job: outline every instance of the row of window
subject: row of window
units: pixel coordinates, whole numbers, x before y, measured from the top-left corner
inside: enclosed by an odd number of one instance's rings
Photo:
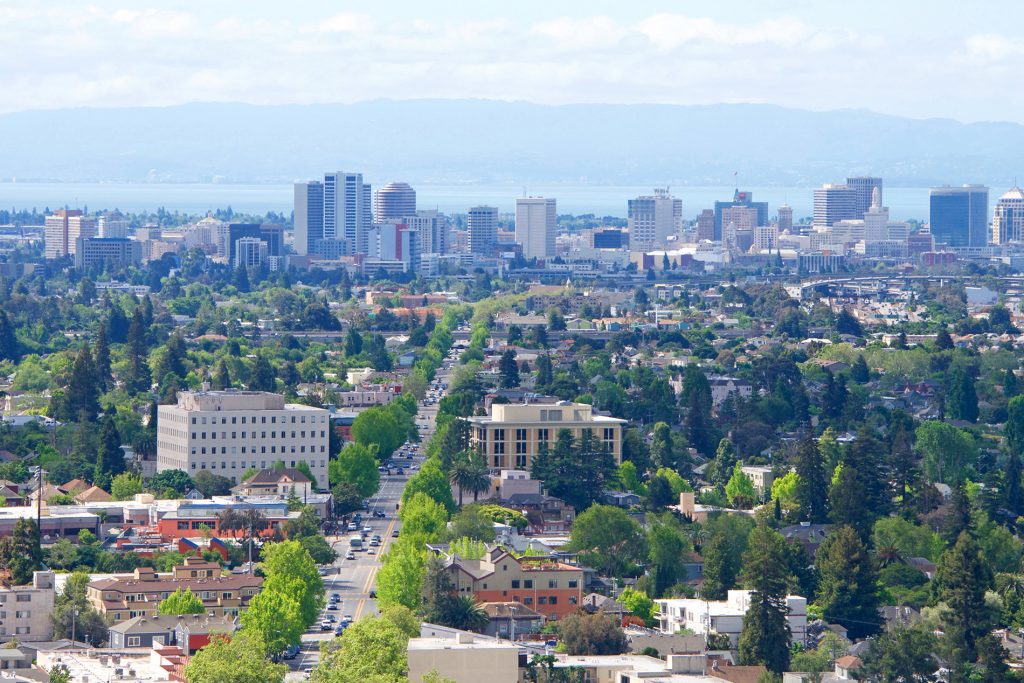
[[[558,605],[558,596],[542,596],[537,596],[537,604],[542,605]],[[520,600],[519,596],[512,596],[512,602],[518,602],[525,605],[533,605],[533,596],[525,596]],[[568,600],[569,604],[574,605],[578,604],[578,600],[577,596],[569,596]]]
[[[231,469],[240,469],[244,470],[248,468],[245,460],[238,464],[237,461],[230,461],[230,469],[227,461],[220,461],[220,469],[224,470]],[[209,463],[209,469],[214,470],[218,469],[216,461]],[[267,469],[267,461],[260,461],[260,469]],[[326,467],[326,460],[320,460],[319,467],[323,468]],[[207,469],[207,462],[200,462],[200,469]],[[191,462],[191,470],[197,470],[197,462]],[[307,463],[312,467],[316,467],[316,461],[308,460]],[[292,460],[289,466],[293,468],[296,466],[296,461]],[[271,447],[271,454],[275,453],[275,447]],[[282,455],[286,453],[283,447],[280,452]],[[252,467],[256,467],[256,461],[252,461]],[[290,453],[295,453],[294,446]],[[244,446],[241,453],[245,454]],[[232,455],[235,454],[234,449],[232,449]],[[215,451],[210,454],[216,455]],[[266,452],[264,447],[262,453]],[[205,455],[205,448],[202,453]],[[192,455],[197,455],[194,451]],[[225,454],[223,450],[221,454]]]
[[[524,579],[522,582],[522,588],[527,589],[532,589],[534,582],[532,579]],[[559,583],[557,579],[548,579],[548,589],[557,589]],[[568,582],[568,588],[578,588],[578,579],[570,579]],[[511,579],[511,588],[516,589],[520,588],[520,579]],[[483,588],[487,588],[485,584]]]
[[[19,626],[15,628],[15,635],[27,635],[31,633],[31,628],[27,626]],[[4,636],[9,634],[8,633],[5,626],[0,625],[0,636]]]
[[[270,445],[270,454],[279,453],[306,453],[306,446],[301,444],[296,452],[296,446],[280,446],[280,452],[277,445]],[[248,449],[248,453],[256,454],[256,446],[248,447],[244,446],[230,446],[230,453],[233,455],[237,453],[239,448],[242,454],[246,454]],[[191,455],[195,456],[199,454],[207,455],[208,447],[204,446],[201,447],[191,446]],[[229,446],[220,446],[220,454],[227,454]],[[209,450],[209,454],[216,455],[218,447],[209,447]],[[309,446],[309,453],[317,453],[317,445]],[[326,453],[326,445],[319,445],[319,453]],[[260,446],[260,453],[267,453],[267,446]]]
[[[281,431],[279,437],[277,431],[270,431],[270,438],[275,439],[296,438],[296,431],[292,430],[290,433],[290,438],[286,431]],[[198,432],[192,431],[190,439],[195,440],[198,438],[207,439],[207,432]],[[257,434],[255,431],[251,433],[251,437],[247,436],[248,432],[242,430],[241,435],[242,439],[250,438],[257,439]],[[217,432],[209,432],[209,438],[212,440],[218,440]],[[309,431],[309,438],[316,438],[318,433],[314,430]],[[261,431],[258,438],[267,439],[267,431]],[[319,430],[319,438],[326,438],[326,430]],[[306,438],[306,431],[302,429],[299,433],[299,438]],[[230,439],[238,439],[238,432],[232,431]],[[220,432],[220,439],[227,440],[227,432]]]
[[[326,423],[326,415],[310,416],[309,423],[318,423],[322,424]],[[270,418],[270,424],[288,424],[289,419],[282,415],[279,423],[277,417],[272,415]],[[209,417],[209,424],[223,424],[221,425],[229,424],[227,417],[221,417],[219,423],[216,417]],[[290,421],[291,424],[306,424],[306,416],[299,416],[298,422],[296,416],[291,416]],[[191,424],[207,424],[207,417],[191,417]],[[238,416],[232,416],[230,419],[230,424],[238,424]],[[268,421],[266,415],[262,415],[259,423],[266,424]],[[240,424],[247,424],[247,418],[243,414]],[[252,417],[248,422],[251,424],[257,424],[256,417]]]

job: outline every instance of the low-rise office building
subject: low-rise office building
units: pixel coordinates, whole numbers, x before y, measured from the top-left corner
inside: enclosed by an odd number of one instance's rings
[[[159,406],[158,420],[157,472],[178,468],[194,476],[204,469],[237,482],[248,468],[267,469],[280,460],[293,469],[300,462],[306,462],[318,482],[327,482],[328,442],[328,411],[310,406],[286,403],[281,395],[265,392],[228,390],[222,391],[179,392],[177,404]]]
[[[142,244],[138,241],[122,237],[80,237],[76,239],[75,264],[76,268],[88,268],[108,266],[120,267],[130,265],[136,265],[142,262]]]
[[[555,404],[527,402],[512,404],[491,404],[489,415],[466,418],[471,427],[471,444],[481,452],[490,466],[496,469],[529,469],[533,460],[542,448],[554,448],[559,432],[565,428],[577,441],[588,430],[596,441],[597,446],[607,449],[617,465],[621,463],[622,433],[626,420],[596,414],[591,405],[561,401]]]
[[[437,672],[442,679],[449,679],[457,683],[476,683],[487,680],[491,683],[516,683],[519,679],[519,645],[479,638],[470,633],[460,633],[454,638],[412,638],[408,644],[409,681],[420,681],[431,672]]]
[[[142,616],[153,616],[160,602],[176,591],[188,589],[203,601],[205,614],[216,616],[236,616],[247,608],[251,600],[262,588],[263,578],[249,574],[234,574],[222,577],[220,565],[195,557],[187,557],[183,565],[175,567],[170,574],[159,574],[149,567],[138,567],[133,574],[96,580],[89,583],[87,589],[87,600],[98,612],[116,622]]]
[[[732,647],[736,647],[742,627],[743,618],[750,606],[751,590],[729,590],[725,601],[708,601],[700,599],[660,599],[654,601],[657,608],[658,629],[665,633],[675,633],[685,629],[696,634],[706,636],[713,634],[725,635],[729,637]],[[787,599],[788,613],[786,617],[791,633],[792,642],[805,643],[807,627],[807,600],[801,596],[789,595]]]

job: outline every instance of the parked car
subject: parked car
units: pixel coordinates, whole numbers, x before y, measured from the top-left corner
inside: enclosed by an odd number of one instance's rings
[[[283,651],[281,655],[282,659],[289,660],[293,659],[297,657],[301,650],[299,646],[295,645],[290,645]]]

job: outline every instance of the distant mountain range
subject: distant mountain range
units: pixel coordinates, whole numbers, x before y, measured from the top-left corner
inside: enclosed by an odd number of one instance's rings
[[[842,180],[849,174],[881,174],[889,186],[976,182],[1005,186],[1024,168],[1019,151],[1024,148],[1024,126],[1011,123],[965,124],[946,119],[914,120],[859,110],[813,112],[770,105],[725,104],[702,106],[593,104],[556,106],[483,100],[389,100],[348,104],[257,106],[231,103],[193,104],[161,108],[69,109],[0,114],[0,179],[50,181],[286,182],[319,176],[326,170],[362,171],[374,183],[396,179],[414,182],[578,182],[619,184],[730,185],[736,170],[743,185],[806,185]]]

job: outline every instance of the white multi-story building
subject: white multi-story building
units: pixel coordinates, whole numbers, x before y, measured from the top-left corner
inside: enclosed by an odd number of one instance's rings
[[[282,395],[265,392],[227,390],[219,391],[179,392],[177,405],[161,405],[158,410],[157,472],[178,468],[193,476],[204,469],[238,482],[248,468],[265,469],[282,460],[287,467],[294,467],[300,462],[307,462],[317,482],[327,482],[329,415],[327,410],[298,404],[286,404]]]
[[[297,254],[304,256],[316,252],[316,243],[324,238],[324,184],[318,181],[294,183],[294,249]]]
[[[269,256],[267,243],[260,239],[255,237],[243,237],[235,241],[235,260],[233,264],[235,268],[242,266],[248,268],[257,268],[267,261]]]
[[[524,197],[516,200],[515,241],[522,245],[523,256],[528,259],[534,258],[543,259],[555,256],[555,246],[557,226],[556,198]]]
[[[117,215],[103,215],[98,218],[98,236],[102,238],[128,238],[129,221]]]
[[[675,633],[686,628],[698,635],[719,634],[728,636],[734,649],[737,645],[744,615],[750,607],[751,591],[743,590],[729,590],[725,601],[707,601],[699,599],[663,599],[655,600],[659,630],[665,633]],[[792,595],[786,597],[788,612],[786,618],[790,629],[792,642],[804,643],[806,639],[807,623],[807,602],[805,597]]]
[[[45,259],[57,259],[76,254],[77,238],[90,238],[95,236],[96,232],[95,222],[92,218],[85,216],[81,210],[58,209],[51,215],[45,217]]]
[[[375,204],[374,219],[376,223],[382,223],[388,220],[400,219],[407,216],[413,216],[416,212],[416,191],[406,182],[392,182],[377,190],[375,197]]]
[[[367,253],[367,234],[372,224],[371,185],[363,182],[362,173],[337,172],[325,174],[323,186],[323,239],[328,240],[345,240],[353,253]]]
[[[35,571],[31,584],[20,586],[0,585],[0,613],[3,617],[0,621],[0,636],[6,640],[14,639],[26,642],[51,640],[53,634],[50,616],[53,610],[55,597],[55,577],[52,571]]]
[[[992,222],[992,244],[1004,244],[1024,241],[1024,192],[1019,187],[1015,186],[999,198],[995,207]]]
[[[667,188],[658,188],[652,196],[642,196],[628,201],[628,224],[630,235],[630,249],[639,251],[647,250],[657,246],[663,246],[669,237],[679,235],[682,230],[682,200],[673,197]]]
[[[814,189],[813,220],[815,226],[831,226],[840,221],[859,220],[863,218],[863,211],[858,215],[857,209],[858,203],[858,190],[844,184],[824,184],[821,188]]]
[[[409,229],[416,231],[419,236],[419,250],[421,254],[444,254],[450,251],[449,224],[446,216],[435,210],[417,210],[415,214],[403,217],[401,221],[405,223]]]

